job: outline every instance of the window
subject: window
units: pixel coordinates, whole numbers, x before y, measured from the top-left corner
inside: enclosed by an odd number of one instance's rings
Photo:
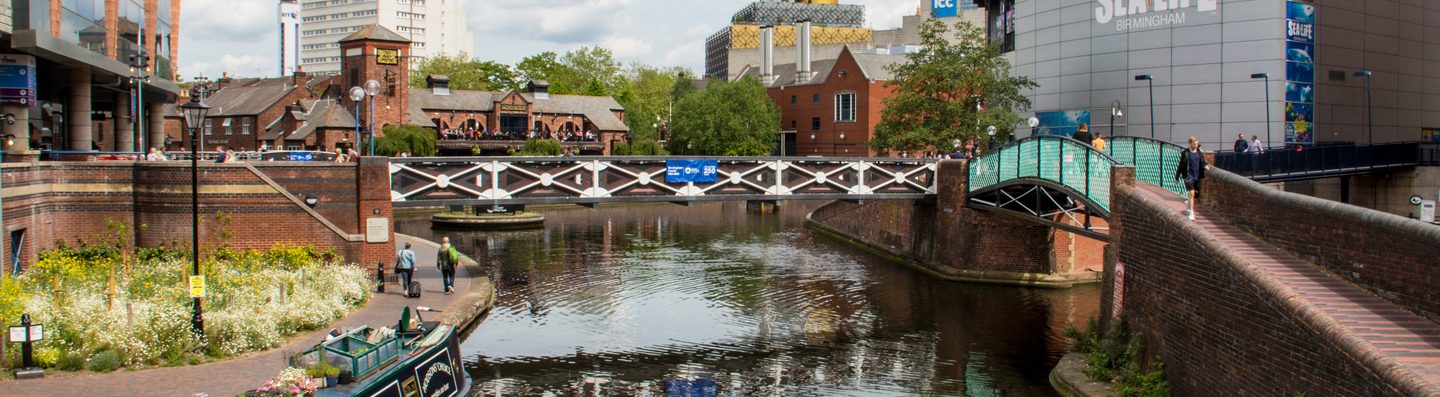
[[[814,94],[812,98],[813,105],[814,104],[819,104],[820,102],[820,95],[818,94]]]
[[[365,10],[363,11],[351,12],[351,17],[358,17],[373,16],[377,15],[378,11],[376,10]]]
[[[242,135],[249,135],[251,132],[252,122],[250,118],[242,118]]]
[[[232,127],[232,123],[233,119],[229,118],[224,118],[223,124],[225,135],[232,135],[233,131]]]
[[[789,127],[793,130],[797,129],[798,125],[798,121],[796,120],[791,120],[791,127]]]
[[[854,122],[856,110],[856,94],[853,92],[843,92],[835,94],[835,121],[840,122]]]
[[[796,95],[792,95],[790,98],[790,103],[791,105],[795,105],[798,103]]]
[[[818,117],[813,117],[812,120],[812,131],[819,131],[821,128],[821,119]]]
[[[213,131],[213,120],[206,120],[206,122],[202,123],[204,127],[204,135],[212,135]]]
[[[292,151],[297,151],[301,150],[301,147],[298,145],[289,145],[291,146],[287,146],[286,149]]]

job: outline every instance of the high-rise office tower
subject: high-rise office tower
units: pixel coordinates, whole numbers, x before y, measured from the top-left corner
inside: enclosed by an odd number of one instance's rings
[[[432,55],[474,52],[474,38],[466,24],[468,18],[460,0],[300,0],[302,11],[300,34],[301,50],[300,64],[307,73],[326,74],[338,73],[344,56],[340,50],[338,40],[371,24],[378,24],[396,32],[411,41],[411,66]]]
[[[282,76],[292,75],[296,70],[299,63],[300,39],[300,16],[301,6],[298,0],[280,0],[278,18],[280,30],[279,44],[280,58],[280,66],[279,71]]]

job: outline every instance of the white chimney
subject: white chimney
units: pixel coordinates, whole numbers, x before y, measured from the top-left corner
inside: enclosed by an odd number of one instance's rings
[[[767,25],[761,27],[760,33],[761,47],[761,81],[764,86],[768,87],[772,85],[775,79],[774,72],[774,39],[772,26]]]
[[[801,84],[806,83],[814,76],[811,68],[812,46],[812,23],[808,20],[803,20],[798,24],[797,31],[797,52],[796,75],[796,84]]]

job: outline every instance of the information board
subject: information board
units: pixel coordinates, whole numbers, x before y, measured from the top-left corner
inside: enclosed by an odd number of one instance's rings
[[[204,275],[198,275],[189,277],[189,282],[190,298],[202,298],[206,296],[205,279]]]
[[[0,58],[0,104],[14,104],[31,106],[36,103],[36,90],[35,61],[33,56],[10,54],[2,54]]]

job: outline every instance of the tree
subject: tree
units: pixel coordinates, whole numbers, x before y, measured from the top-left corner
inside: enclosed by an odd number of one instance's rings
[[[525,58],[515,66],[522,77],[528,80],[545,80],[550,84],[549,91],[554,94],[606,95],[622,91],[625,81],[621,66],[614,58],[611,51],[602,47],[582,47],[561,55],[548,51]]]
[[[410,74],[410,86],[415,87],[425,87],[427,75],[444,75],[450,78],[450,89],[471,90],[502,91],[517,88],[520,83],[520,73],[506,65],[491,61],[484,61],[468,57],[464,52],[457,55],[441,55],[427,58],[420,63],[415,71]]]
[[[672,96],[673,87],[679,75],[686,72],[683,68],[658,68],[640,64],[632,64],[627,71],[627,83],[623,90],[616,94],[615,98],[625,109],[625,124],[629,127],[633,141],[652,140],[659,140],[659,127],[671,119],[671,107],[675,100]]]
[[[612,151],[611,155],[618,156],[666,156],[670,154],[656,141],[652,140],[637,140],[629,143],[623,142],[617,142]]]
[[[381,128],[384,135],[376,138],[376,151],[380,154],[386,156],[396,156],[400,153],[407,152],[414,156],[434,156],[436,149],[436,142],[437,136],[435,130],[428,128],[410,125],[387,125]]]
[[[563,153],[564,148],[559,141],[548,139],[531,139],[526,141],[523,145],[514,155],[519,156],[557,156]]]
[[[997,140],[1006,137],[1021,119],[1014,111],[1028,109],[1031,103],[1020,91],[1038,86],[1035,82],[1023,76],[1009,76],[1010,65],[996,46],[989,43],[982,30],[963,20],[954,26],[958,33],[952,41],[945,39],[951,36],[945,24],[936,19],[929,19],[921,26],[921,50],[907,55],[907,62],[890,66],[895,78],[887,84],[895,89],[895,95],[884,100],[881,120],[869,145],[884,155],[891,151],[942,150],[952,148],[954,140],[981,139],[989,125],[997,127]]]
[[[772,154],[778,143],[780,113],[767,94],[763,85],[756,79],[748,77],[732,83],[720,81],[712,82],[706,90],[689,94],[676,103],[672,136],[666,148],[672,153],[694,155],[744,156],[760,156]]]

